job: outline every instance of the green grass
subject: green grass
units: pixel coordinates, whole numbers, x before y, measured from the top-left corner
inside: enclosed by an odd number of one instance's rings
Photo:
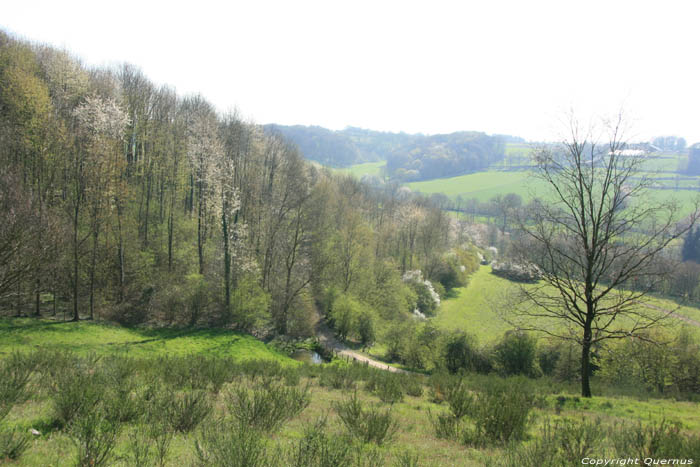
[[[526,199],[530,199],[533,193],[536,197],[542,190],[542,185],[534,183],[528,172],[522,171],[515,172],[495,171],[494,170],[464,175],[455,177],[408,183],[407,185],[411,190],[420,192],[425,194],[442,193],[453,199],[459,195],[464,199],[470,199],[475,198],[481,201],[486,201],[499,194],[515,193]]]
[[[71,351],[82,355],[93,352],[99,354],[127,353],[134,357],[180,356],[194,354],[201,354],[210,356],[229,357],[239,360],[256,359],[274,360],[291,364],[296,362],[251,336],[222,329],[167,329],[145,330],[125,328],[114,325],[84,321],[76,323],[26,318],[2,318],[0,322],[0,355],[16,351],[25,351],[42,348]]]
[[[490,266],[483,266],[470,277],[469,284],[465,287],[455,289],[450,297],[443,300],[436,316],[432,321],[439,328],[446,330],[454,330],[465,331],[477,337],[481,344],[490,344],[500,339],[506,331],[512,329],[511,325],[504,321],[496,310],[502,309],[504,301],[503,296],[508,292],[517,290],[519,284],[492,274]],[[650,298],[650,303],[665,310],[673,310],[677,313],[700,322],[700,309],[693,306],[683,306],[678,309],[678,304],[669,299],[661,298]],[[665,323],[676,328],[683,326],[689,329],[692,333],[700,335],[700,328],[688,325],[679,320],[669,318]],[[542,318],[540,325],[557,325]]]
[[[372,175],[381,177],[381,173],[382,169],[386,166],[386,161],[379,161],[377,162],[371,162],[356,164],[346,168],[332,168],[333,172],[352,175],[359,179],[364,175]]]
[[[505,291],[517,287],[515,284],[492,274],[490,266],[483,266],[470,277],[469,283],[466,287],[454,289],[451,297],[443,300],[436,316],[432,321],[439,328],[447,330],[457,330],[466,331],[476,336],[482,344],[491,343],[501,338],[505,332],[512,327],[499,317],[494,308],[496,299]]]

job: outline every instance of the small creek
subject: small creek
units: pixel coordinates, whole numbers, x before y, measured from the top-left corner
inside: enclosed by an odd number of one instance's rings
[[[298,361],[311,364],[319,364],[323,363],[323,359],[321,357],[317,352],[303,349],[297,349],[291,356],[292,358]]]

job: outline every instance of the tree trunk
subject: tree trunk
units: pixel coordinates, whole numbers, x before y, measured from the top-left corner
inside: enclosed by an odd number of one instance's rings
[[[93,233],[93,245],[91,258],[90,277],[90,283],[89,287],[90,291],[90,297],[89,312],[90,314],[89,319],[92,320],[94,319],[94,289],[96,262],[97,251],[99,232],[99,228],[95,226]]]
[[[224,275],[225,297],[225,311],[227,315],[230,313],[231,293],[230,295],[231,279],[231,261],[229,239],[227,216],[226,214],[228,206],[225,200],[223,200],[222,219],[223,240],[224,254]]]
[[[590,354],[592,335],[591,326],[589,322],[584,328],[584,334],[582,346],[581,363],[581,369],[582,397],[588,398],[592,396],[590,386]]]
[[[74,210],[73,229],[73,288],[73,321],[79,321],[78,304],[78,292],[79,278],[78,274],[79,264],[79,255],[78,250],[79,246],[78,237],[79,203],[76,199],[76,205]]]
[[[124,249],[123,242],[122,225],[121,218],[122,210],[121,205],[119,200],[117,200],[117,209],[118,231],[118,252],[119,274],[119,280],[118,303],[122,302],[124,298],[125,265],[124,264]]]

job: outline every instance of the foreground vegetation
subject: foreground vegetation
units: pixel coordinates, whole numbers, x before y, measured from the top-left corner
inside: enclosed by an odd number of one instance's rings
[[[633,398],[615,394],[580,401],[573,386],[552,378],[536,380],[519,377],[435,374],[431,376],[389,373],[343,362],[321,365],[283,366],[276,360],[237,362],[231,358],[194,355],[187,357],[132,357],[127,354],[91,353],[82,356],[55,349],[47,341],[40,352],[4,355],[0,364],[0,420],[0,457],[20,465],[354,465],[509,465],[540,466],[548,458],[551,465],[574,465],[577,457],[634,456],[661,458],[700,458],[700,412],[697,402],[678,402],[668,399]]]

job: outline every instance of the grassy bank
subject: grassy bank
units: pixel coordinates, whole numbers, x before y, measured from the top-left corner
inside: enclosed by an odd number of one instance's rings
[[[125,354],[129,356],[143,358],[165,356],[204,355],[212,357],[224,357],[240,360],[262,359],[288,363],[295,362],[252,336],[221,329],[134,329],[101,323],[84,321],[75,323],[43,319],[39,320],[26,318],[14,319],[1,318],[0,323],[0,355],[6,355],[14,351],[27,351],[36,349],[68,351],[81,355],[92,353],[102,355]]]

